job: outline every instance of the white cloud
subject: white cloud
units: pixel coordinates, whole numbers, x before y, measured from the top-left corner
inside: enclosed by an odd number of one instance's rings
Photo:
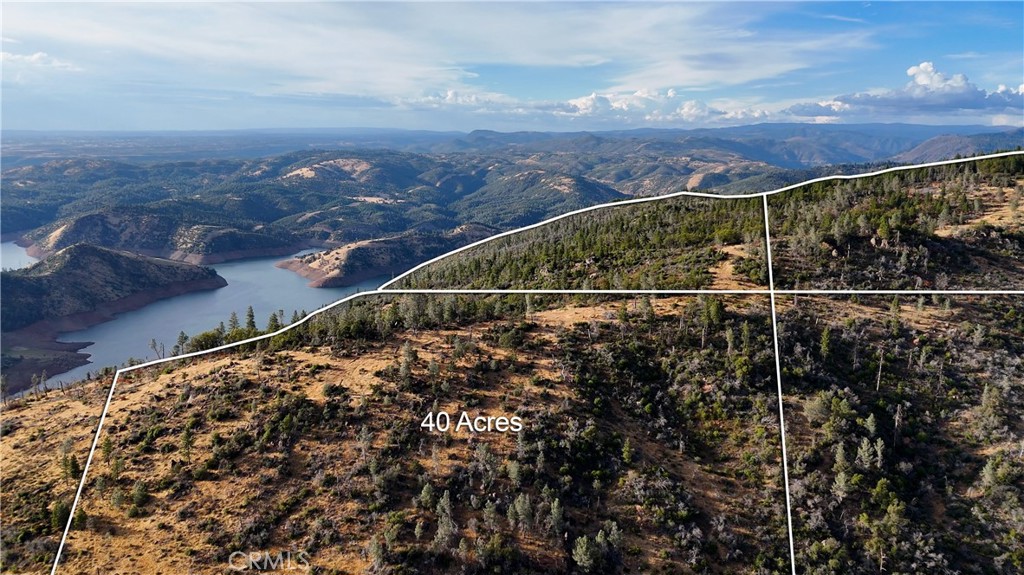
[[[731,125],[765,120],[771,117],[770,112],[733,101],[709,102],[687,98],[675,90],[640,90],[630,93],[592,93],[588,95],[564,100],[520,100],[499,93],[469,92],[451,89],[420,97],[391,99],[395,107],[405,110],[428,110],[446,113],[466,113],[496,119],[501,118],[531,125],[557,125],[591,129],[650,126],[662,127],[720,125]]]
[[[71,71],[80,71],[81,69],[73,64],[53,57],[44,52],[36,52],[32,54],[18,54],[5,51],[0,52],[0,59],[5,65],[18,66],[24,66],[40,68],[48,68]]]
[[[41,46],[64,45],[93,59],[88,68],[99,73],[145,79],[183,77],[212,89],[245,90],[258,94],[338,93],[392,98],[428,95],[451,89],[467,91],[475,79],[472,69],[480,65],[583,67],[601,65],[614,66],[602,83],[588,87],[617,93],[678,88],[690,91],[737,85],[840,59],[841,55],[870,44],[870,33],[838,34],[803,32],[798,39],[783,31],[752,31],[761,17],[784,8],[770,5],[750,5],[740,15],[733,7],[701,3],[632,4],[624,3],[448,3],[138,4],[13,4],[5,9],[5,30]]]
[[[216,97],[225,107],[205,106],[211,118],[248,105],[247,114],[277,121],[275,105],[303,110],[311,123],[339,116],[362,123],[372,110],[398,111],[393,124],[413,118],[441,118],[433,128],[473,128],[475,119],[506,117],[542,128],[552,123],[584,127],[724,125],[760,121],[896,121],[916,117],[940,118],[973,110],[975,118],[1021,115],[1021,93],[1015,71],[994,70],[992,79],[970,72],[999,88],[986,92],[962,74],[942,73],[929,61],[909,67],[904,87],[866,90],[851,82],[829,91],[829,82],[852,81],[846,62],[859,58],[881,58],[886,28],[875,21],[842,28],[854,30],[836,34],[834,26],[812,27],[782,23],[799,8],[773,3],[732,4],[728,3],[312,3],[211,3],[196,4],[12,3],[4,6],[4,32],[22,43],[6,38],[4,56],[4,81],[23,86],[34,81],[21,106],[40,108],[38,94],[62,96],[86,94],[112,108],[158,101],[167,109],[177,104],[186,114]],[[564,69],[573,77],[549,89],[531,73],[541,68]],[[55,80],[46,70],[83,71]],[[73,55],[74,63],[48,55]]]
[[[950,78],[936,70],[933,63],[925,61],[918,65],[909,67],[906,73],[913,79],[908,85],[908,90],[920,94],[937,91],[950,92],[957,92],[974,88],[967,80],[966,76],[962,74],[955,74]]]
[[[985,114],[993,118],[1018,118],[1024,116],[1024,85],[1014,89],[1001,84],[993,91],[988,91],[970,82],[966,75],[959,73],[948,75],[938,70],[932,62],[926,61],[908,68],[905,72],[910,79],[901,89],[875,90],[837,96],[831,100],[812,103],[801,103],[789,107],[783,112],[799,119],[829,117],[853,121],[866,119],[910,121],[915,118],[929,116],[955,121],[960,116],[970,115],[976,118]]]
[[[771,116],[768,111],[725,101],[709,103],[701,100],[687,98],[674,88],[663,92],[656,90],[640,90],[630,93],[593,93],[587,96],[568,100],[553,112],[557,116],[608,123],[624,123],[634,125],[672,126],[681,125],[726,125],[767,119]]]

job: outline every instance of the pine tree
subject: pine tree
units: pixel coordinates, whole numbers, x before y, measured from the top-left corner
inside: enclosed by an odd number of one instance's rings
[[[436,549],[443,552],[450,550],[455,538],[458,534],[458,528],[453,518],[453,512],[450,499],[450,492],[446,490],[437,505],[435,510],[437,517],[438,526],[433,543]]]
[[[191,426],[186,426],[181,435],[181,447],[182,455],[185,459],[187,463],[190,463],[191,457],[191,453],[194,443],[194,435]]]
[[[524,532],[532,527],[534,518],[532,504],[529,494],[521,493],[516,499],[514,503],[519,520],[519,524],[520,530]]]
[[[839,471],[836,475],[832,489],[832,492],[840,503],[844,499],[845,499],[849,492],[849,479],[845,471]]]
[[[251,305],[247,307],[246,316],[246,329],[250,331],[256,331],[257,327],[255,321],[255,316],[254,311]]]
[[[630,442],[630,439],[627,437],[624,442],[622,450],[622,459],[624,463],[628,464],[632,463],[634,452]]]
[[[866,437],[862,438],[857,450],[856,461],[857,467],[863,470],[867,470],[871,468],[874,462],[874,451],[871,441]]]
[[[278,316],[276,312],[269,315],[266,331],[272,333],[282,328],[281,324]]]
[[[588,536],[584,535],[576,539],[573,548],[572,555],[573,559],[584,573],[588,573],[595,569],[598,562],[600,550],[594,541]]]
[[[550,516],[548,522],[548,527],[552,536],[557,537],[562,533],[564,526],[564,511],[559,499],[555,498],[551,505]]]
[[[58,533],[63,531],[70,517],[70,508],[66,502],[62,501],[58,501],[53,507],[51,511],[51,527],[53,531]]]
[[[835,452],[835,460],[833,468],[834,472],[838,473],[847,471],[849,468],[849,463],[847,459],[845,447],[844,443],[841,440],[837,445]]]
[[[871,413],[865,421],[864,425],[869,437],[874,437],[877,433],[877,422],[874,413]]]
[[[434,505],[434,495],[432,485],[428,482],[424,484],[424,485],[419,496],[419,502],[422,507],[428,509]]]
[[[109,435],[104,438],[101,446],[104,462],[109,466],[111,463],[111,457],[113,453],[114,446],[112,441]]]

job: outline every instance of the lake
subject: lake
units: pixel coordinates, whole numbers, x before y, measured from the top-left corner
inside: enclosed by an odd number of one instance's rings
[[[12,242],[2,242],[0,245],[0,268],[7,269],[16,269],[26,267],[39,260],[30,256],[26,253],[25,249]]]
[[[219,322],[227,322],[233,310],[244,323],[247,306],[253,306],[258,327],[265,328],[271,313],[284,310],[285,322],[290,321],[293,311],[313,311],[357,291],[374,290],[391,276],[382,277],[344,288],[309,288],[304,278],[292,272],[278,268],[273,264],[285,258],[273,257],[243,260],[210,265],[229,283],[225,287],[210,291],[196,292],[158,301],[138,310],[117,314],[113,320],[83,330],[61,334],[58,340],[68,342],[95,342],[81,351],[89,354],[92,363],[49,378],[48,383],[75,381],[102,367],[120,365],[130,358],[141,360],[157,359],[149,344],[152,339],[163,344],[168,356],[181,331],[191,335],[217,327]],[[35,261],[13,242],[3,242],[0,254],[0,265],[7,268],[24,267]]]

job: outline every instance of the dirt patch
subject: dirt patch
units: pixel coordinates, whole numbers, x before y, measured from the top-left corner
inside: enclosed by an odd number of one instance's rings
[[[983,214],[960,224],[952,224],[937,229],[934,234],[941,237],[955,237],[979,225],[989,225],[1006,229],[1020,229],[1024,220],[1024,206],[1018,206],[1016,210],[1012,209],[1010,200],[1015,193],[1014,188],[1000,188],[992,186],[979,186],[966,194],[969,200],[981,200],[983,207]]]
[[[737,273],[735,269],[735,263],[740,258],[749,257],[749,246],[742,244],[721,247],[717,249],[726,254],[726,258],[709,269],[714,279],[708,289],[721,290],[763,289],[748,278]]]

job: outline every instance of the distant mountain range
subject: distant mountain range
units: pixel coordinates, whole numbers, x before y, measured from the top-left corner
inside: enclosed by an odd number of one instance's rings
[[[261,158],[295,151],[325,149],[381,149],[428,154],[526,151],[545,152],[619,152],[647,141],[682,145],[689,150],[702,147],[752,154],[765,161],[783,167],[804,167],[817,164],[871,162],[892,158],[936,137],[1007,133],[1020,145],[1022,136],[1006,126],[958,125],[937,126],[906,124],[807,124],[781,123],[708,129],[644,129],[591,132],[499,132],[481,129],[470,133],[358,128],[346,128],[173,132],[45,132],[5,130],[1,149],[5,169],[66,158],[100,158],[139,162]]]
[[[267,131],[135,134],[69,134],[5,132],[2,211],[0,222],[5,239],[19,239],[35,256],[44,256],[80,242],[194,263],[210,263],[247,257],[285,255],[307,247],[338,247],[369,240],[444,234],[470,223],[498,230],[522,226],[578,208],[634,196],[649,196],[698,189],[727,193],[761,191],[823,175],[866,171],[882,163],[923,161],[1017,147],[1024,143],[1024,130],[974,126],[763,124],[721,129],[560,133],[475,131],[467,134],[378,130]],[[405,261],[397,254],[380,261]]]
[[[987,134],[963,135],[946,135],[934,137],[907,151],[896,155],[893,159],[902,163],[921,163],[939,161],[959,156],[967,156],[980,154],[995,150],[1009,150],[1020,149],[1024,142],[1024,128],[1011,131]]]

